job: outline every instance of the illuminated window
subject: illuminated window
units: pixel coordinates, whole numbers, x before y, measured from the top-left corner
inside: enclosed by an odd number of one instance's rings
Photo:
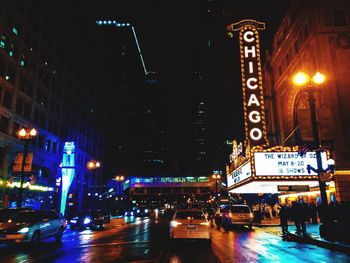
[[[6,44],[6,38],[7,38],[5,34],[3,34],[2,36],[1,34],[0,43],[0,48],[5,48]]]
[[[15,27],[14,28],[13,26],[12,31],[15,35],[18,35],[18,29]]]
[[[20,61],[20,66],[24,67],[25,65],[25,55],[23,54]]]
[[[45,150],[49,152],[51,151],[51,140],[47,140],[45,144]]]

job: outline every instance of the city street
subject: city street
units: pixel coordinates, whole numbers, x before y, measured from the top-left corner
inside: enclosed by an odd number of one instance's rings
[[[168,237],[168,229],[169,219],[130,219],[118,218],[111,221],[103,230],[99,231],[82,230],[78,231],[67,230],[64,235],[61,244],[56,244],[52,238],[42,242],[36,248],[28,245],[12,246],[0,245],[0,262],[109,262],[232,262],[349,262],[350,255],[321,248],[313,245],[301,244],[293,242],[284,242],[276,235],[269,233],[262,228],[254,227],[252,231],[247,228],[234,228],[226,233],[222,230],[213,229],[213,239],[211,248],[207,248],[206,244],[195,241],[171,243]]]

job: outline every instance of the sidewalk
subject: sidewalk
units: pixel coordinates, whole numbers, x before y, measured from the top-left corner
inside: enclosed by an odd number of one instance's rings
[[[306,229],[307,235],[303,236],[296,234],[296,228],[293,222],[289,222],[288,225],[289,237],[289,241],[293,241],[301,243],[313,244],[318,246],[343,252],[350,253],[350,243],[347,243],[338,241],[328,240],[320,236],[319,231],[319,224],[306,224]],[[274,218],[269,220],[264,220],[260,223],[254,223],[253,225],[264,229],[264,231],[277,235],[282,237],[282,233],[280,224],[278,218]]]

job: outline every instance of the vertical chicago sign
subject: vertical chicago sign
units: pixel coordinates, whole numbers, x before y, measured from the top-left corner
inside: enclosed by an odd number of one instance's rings
[[[240,53],[242,77],[243,100],[245,129],[245,136],[248,141],[250,146],[253,147],[258,145],[263,146],[268,146],[269,143],[267,138],[265,114],[264,109],[264,100],[262,82],[262,74],[260,54],[260,44],[258,30],[265,29],[265,24],[254,20],[243,20],[239,22],[231,24],[226,28],[230,31],[239,31]]]

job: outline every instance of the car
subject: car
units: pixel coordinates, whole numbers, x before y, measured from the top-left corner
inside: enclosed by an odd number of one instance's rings
[[[254,216],[249,206],[248,205],[234,204],[235,205],[231,205],[225,206],[222,210],[222,225],[224,229],[227,229],[229,226],[234,225],[245,225],[249,227],[249,229],[252,229],[252,224]]]
[[[169,231],[170,235],[170,239],[174,241],[180,239],[197,239],[206,241],[210,246],[212,236],[210,223],[207,219],[202,211],[198,209],[182,209],[176,211],[170,224]]]
[[[99,210],[94,211],[99,214],[103,217],[103,223],[110,223],[111,219],[109,211],[101,209]]]
[[[51,237],[55,237],[57,242],[61,241],[62,236],[67,226],[67,221],[60,215],[56,212],[52,210],[40,210],[24,209],[20,209],[20,210],[12,214],[7,217],[7,221],[0,223],[0,243],[18,243],[31,242],[32,244],[36,244],[40,242],[40,240]]]
[[[131,217],[136,216],[136,211],[134,209],[130,208],[131,209],[126,209],[124,212],[124,217]]]
[[[150,215],[150,210],[148,208],[144,207],[138,207],[136,210],[136,216],[139,217],[146,217]]]
[[[71,218],[69,222],[71,230],[72,229],[102,229],[105,220],[103,214],[102,214],[97,211],[85,211],[77,214]]]

